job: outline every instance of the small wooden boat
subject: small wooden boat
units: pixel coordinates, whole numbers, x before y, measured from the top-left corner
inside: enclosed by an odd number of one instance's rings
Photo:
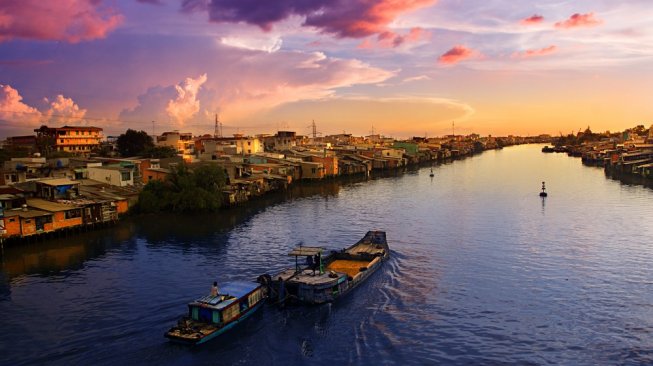
[[[189,344],[201,344],[227,331],[248,317],[261,307],[266,297],[266,289],[260,284],[253,282],[239,281],[224,284],[221,289],[221,293],[216,296],[204,296],[188,304],[189,314],[179,320],[178,324],[165,333],[165,337],[172,341]]]
[[[295,257],[295,267],[286,269],[273,275],[264,275],[259,277],[259,281],[268,286],[269,299],[280,304],[290,303],[319,304],[331,302],[345,295],[373,274],[389,256],[390,252],[384,231],[369,231],[364,237],[355,244],[341,251],[332,251],[327,257],[322,257],[325,248],[319,247],[309,247],[301,246],[290,252],[289,256]],[[299,258],[313,258],[304,265],[299,264]]]

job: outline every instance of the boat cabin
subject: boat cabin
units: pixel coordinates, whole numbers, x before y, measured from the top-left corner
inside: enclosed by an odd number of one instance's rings
[[[233,282],[224,285],[221,289],[222,294],[215,296],[208,295],[200,298],[188,304],[189,310],[189,318],[195,321],[206,323],[210,323],[218,325],[228,323],[238,317],[259,302],[263,297],[263,289],[255,283],[247,282]]]

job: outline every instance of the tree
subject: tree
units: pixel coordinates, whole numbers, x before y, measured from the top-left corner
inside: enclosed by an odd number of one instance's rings
[[[155,148],[152,138],[144,131],[137,131],[130,129],[128,129],[125,134],[120,135],[117,140],[117,148],[119,152],[123,157],[127,157],[140,155],[149,149]]]
[[[151,148],[144,151],[142,155],[149,158],[165,158],[174,157],[178,155],[177,151],[173,147],[169,146],[155,146]]]
[[[165,181],[154,180],[147,183],[140,194],[137,209],[141,212],[153,212],[164,211],[181,212],[204,211],[216,211],[222,206],[222,189],[225,185],[227,175],[223,168],[213,164],[196,166],[192,170],[186,165],[181,165],[170,174]]]

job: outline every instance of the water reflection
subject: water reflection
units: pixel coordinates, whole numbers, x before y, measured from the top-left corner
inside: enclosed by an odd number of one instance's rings
[[[94,259],[106,254],[108,250],[119,248],[124,251],[134,250],[137,238],[143,238],[148,245],[175,245],[180,247],[203,246],[217,249],[228,240],[230,230],[244,223],[252,217],[279,203],[313,196],[326,197],[337,196],[341,187],[366,181],[365,176],[296,185],[284,192],[275,192],[259,197],[244,205],[223,210],[218,213],[188,214],[161,214],[145,215],[128,218],[111,227],[44,241],[13,245],[5,248],[1,256],[1,272],[8,278],[24,275],[37,275],[46,276],[64,271],[81,269],[86,261]]]

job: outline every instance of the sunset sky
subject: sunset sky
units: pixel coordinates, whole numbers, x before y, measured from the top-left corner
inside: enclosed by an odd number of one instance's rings
[[[177,129],[185,132],[212,133],[215,113],[219,113],[225,135],[237,132],[251,134],[289,130],[308,135],[312,119],[321,133],[381,134],[398,138],[449,134],[455,120],[456,132],[498,135],[560,134],[591,127],[593,131],[618,130],[653,122],[653,5],[650,0],[511,1],[505,0],[51,0],[0,0],[0,137],[30,133],[38,125],[93,125],[105,128],[105,135],[118,134],[129,128],[143,130],[157,133]]]

